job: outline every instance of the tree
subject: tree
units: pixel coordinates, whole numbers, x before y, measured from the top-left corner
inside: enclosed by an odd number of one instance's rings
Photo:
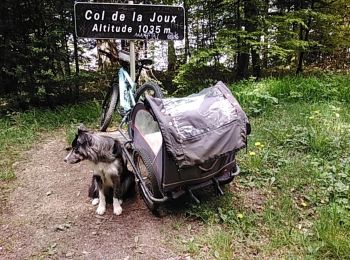
[[[73,7],[69,1],[40,1],[36,0],[18,1],[13,1],[5,0],[1,6],[1,22],[0,45],[3,67],[1,74],[1,81],[4,82],[1,88],[4,93],[16,93],[19,99],[25,101],[28,96],[32,104],[43,100],[50,104],[52,98],[55,94],[64,92],[65,88],[70,89],[70,85],[66,79],[71,77],[70,59],[72,54],[68,45],[69,36],[73,30],[71,15]]]
[[[301,73],[305,66],[322,66],[326,61],[329,67],[339,67],[346,68],[346,57],[350,56],[349,49],[349,7],[347,0],[309,0],[305,1],[297,0],[237,0],[211,1],[189,0],[185,2],[189,13],[188,18],[189,23],[188,30],[188,51],[191,55],[192,62],[212,64],[221,63],[225,69],[231,69],[236,80],[245,79],[251,76],[257,78],[266,73],[276,73],[280,71]],[[182,66],[178,75],[189,75],[184,70],[190,68],[194,70],[195,66]],[[218,67],[212,66],[214,71]],[[329,65],[332,56],[333,60]]]

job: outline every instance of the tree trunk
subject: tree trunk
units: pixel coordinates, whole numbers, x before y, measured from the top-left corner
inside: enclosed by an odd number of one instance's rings
[[[64,38],[65,54],[66,54],[65,61],[65,72],[68,73],[69,77],[71,74],[70,61],[69,50],[68,43],[68,39],[65,34]],[[68,33],[67,34],[68,36]]]
[[[268,46],[269,42],[268,33],[268,24],[267,26],[265,22],[263,25],[263,36],[264,34],[263,40],[262,51],[261,49],[262,54],[261,69],[264,70],[268,68],[268,51],[269,53]],[[264,11],[263,16],[267,19],[269,7],[269,0],[265,0],[264,2],[263,13]]]
[[[80,72],[79,65],[78,45],[78,41],[74,31],[73,33],[73,38],[74,54],[75,66],[75,70],[76,78],[74,83],[75,85],[75,91],[74,95],[75,99],[78,99],[80,94],[80,92],[78,78]]]
[[[187,0],[184,0],[185,19],[185,56],[184,63],[187,63],[189,56],[190,58],[189,43],[189,38],[188,17],[188,10],[189,8],[187,4]]]
[[[174,72],[176,67],[176,55],[175,51],[174,42],[172,41],[168,41],[168,72]]]
[[[118,51],[117,44],[115,40],[96,40],[97,49],[99,50],[100,49],[110,53],[114,54],[114,56],[118,57]],[[110,66],[113,65],[119,61],[115,60],[110,60],[109,58],[102,54],[102,56],[99,52],[97,53],[98,59],[98,67],[100,70],[104,70]]]
[[[256,50],[252,48],[251,52],[252,60],[252,73],[255,78],[256,76],[256,79],[259,79],[261,75],[261,61],[259,55],[259,54]]]
[[[236,76],[236,80],[246,79],[249,75],[248,70],[249,65],[250,51],[254,56],[254,68],[256,75],[254,76],[259,77],[260,75],[260,58],[256,50],[251,50],[250,44],[244,39],[239,39],[240,43],[238,47],[240,51],[238,55],[238,64]],[[256,24],[252,22],[256,17],[257,13],[257,9],[254,3],[254,0],[245,0],[244,3],[244,11],[245,29],[248,34],[254,32],[257,28]],[[239,27],[238,30],[242,30],[240,24],[240,18],[239,1],[238,4],[237,17],[238,21],[237,23]]]
[[[307,22],[307,28],[303,29],[303,27],[301,24],[300,27],[299,40],[306,41],[307,43],[310,30],[311,22],[312,22],[312,18],[313,17],[309,16]],[[301,74],[299,73],[303,72],[303,63],[305,55],[305,51],[303,50],[302,50],[298,52],[298,57],[297,61],[296,74]],[[314,1],[311,1],[311,4],[310,9],[313,10],[314,8]],[[304,35],[303,32],[303,31],[305,31]]]
[[[253,42],[259,42],[260,40],[260,35],[256,35],[250,36],[253,32],[254,33],[258,31],[258,23],[256,17],[258,17],[258,10],[254,0],[247,0],[244,4],[245,24],[246,30],[248,34],[250,34],[249,37],[255,41]],[[252,68],[253,76],[257,78],[261,77],[260,76],[261,70],[261,63],[259,54],[260,48],[260,46],[251,46],[250,44],[249,48],[251,49],[252,61]]]
[[[308,41],[308,37],[310,30],[311,21],[311,17],[309,17],[308,20],[307,24],[307,28],[304,30],[301,24],[300,27],[300,37],[299,39],[304,41]],[[296,70],[296,74],[299,74],[303,72],[303,63],[305,55],[305,51],[301,50],[303,51],[299,51],[298,55],[298,59]],[[305,31],[304,35],[303,32],[303,31]]]
[[[235,79],[237,80],[241,80],[243,77],[244,79],[244,71],[243,73],[244,68],[244,64],[242,64],[242,60],[241,45],[241,39],[239,33],[237,36],[237,51],[238,49],[236,56],[236,72]],[[236,28],[237,32],[241,31],[241,21],[240,8],[241,2],[242,1],[238,0],[236,6]]]
[[[236,76],[236,80],[240,80],[248,78],[248,74],[249,56],[250,56],[249,53],[245,52],[241,52],[239,56],[238,57],[238,64]]]
[[[73,33],[73,37],[74,51],[75,68],[75,74],[78,76],[80,72],[79,66],[79,62],[78,47],[77,38],[75,34],[76,33]]]

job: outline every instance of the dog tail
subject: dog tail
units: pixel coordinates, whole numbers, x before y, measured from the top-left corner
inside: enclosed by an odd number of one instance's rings
[[[98,188],[98,186],[97,181],[95,176],[92,177],[92,182],[89,188],[88,193],[88,197],[93,198],[91,199],[97,198],[99,197]]]
[[[121,187],[121,193],[123,198],[130,197],[135,194],[135,178],[134,173],[128,170],[126,170],[126,173],[123,179]]]

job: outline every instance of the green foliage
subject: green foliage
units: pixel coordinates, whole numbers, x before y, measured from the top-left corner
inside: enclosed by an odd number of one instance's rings
[[[323,258],[335,258],[340,259],[348,257],[350,254],[350,239],[349,235],[350,225],[350,218],[348,218],[349,213],[336,205],[331,205],[328,207],[323,209],[320,213],[320,219],[316,222],[315,227],[316,235],[318,240],[314,242],[310,248],[314,248],[317,253],[317,255]]]
[[[257,78],[266,75],[277,75],[281,73],[302,72],[305,66],[307,71],[332,70],[338,70],[347,71],[349,55],[347,50],[349,46],[350,28],[347,24],[348,6],[345,0],[335,1],[263,1],[252,0],[241,1],[227,0],[223,1],[186,1],[187,10],[186,14],[189,20],[189,42],[191,57],[188,64],[181,66],[174,82],[180,88],[179,93],[189,93],[191,88],[200,89],[218,79],[229,82],[233,80],[247,79],[251,75]]]
[[[232,209],[232,194],[227,192],[224,197],[223,197],[218,200],[217,196],[212,197],[208,199],[202,204],[191,204],[187,211],[189,215],[193,216],[202,220],[205,222],[210,223],[217,222],[221,222],[229,224],[234,224],[238,219],[235,213]],[[212,192],[212,190],[209,191]]]
[[[179,70],[174,80],[174,82],[178,87],[175,93],[179,95],[184,95],[200,91],[202,89],[211,85],[219,80],[228,80],[232,79],[231,71],[222,64],[217,61],[220,57],[216,51],[211,51],[201,50],[192,57],[188,63],[182,65]]]
[[[350,77],[346,75],[330,75],[325,74],[321,75],[313,76],[305,78],[301,77],[288,77],[283,80],[271,84],[271,95],[272,95],[278,98],[285,98],[291,100],[299,100],[301,99],[314,102],[321,101],[334,100],[348,102],[350,101],[349,88],[350,90]]]
[[[257,82],[253,80],[242,81],[237,84],[232,84],[231,89],[234,94],[242,105],[250,115],[256,115],[273,105],[278,105],[279,102],[284,101],[293,102],[298,101],[321,102],[329,101],[350,102],[350,77],[347,75],[341,75],[323,74],[307,77],[289,76],[278,79],[274,78],[268,78]]]
[[[344,212],[343,218],[350,218],[350,213],[348,207],[349,196],[350,174],[349,170],[346,166],[348,160],[350,132],[348,125],[350,119],[347,106],[337,102],[337,107],[330,102],[310,104],[301,102],[281,104],[272,109],[268,109],[261,117],[254,120],[250,152],[242,157],[241,167],[246,175],[248,185],[254,184],[254,187],[268,187],[275,194],[265,207],[264,220],[268,227],[272,241],[271,248],[288,248],[292,251],[295,245],[302,246],[307,254],[319,255],[326,258],[329,253],[344,257],[348,249],[342,241],[343,237],[334,241],[336,247],[329,252],[324,252],[317,246],[312,246],[315,235],[313,231],[313,222],[319,219],[325,219],[323,208],[329,209],[328,203],[332,204],[336,203],[337,207]],[[328,232],[337,232],[338,226],[327,226]],[[341,228],[343,234],[350,234],[350,229],[345,226]],[[324,241],[320,244],[329,243],[329,241]]]
[[[2,31],[0,35],[0,51],[2,68],[0,72],[0,79],[2,83],[0,87],[0,95],[9,94],[16,97],[18,103],[44,103],[54,106],[53,101],[58,96],[64,96],[77,97],[78,87],[81,82],[79,77],[73,75],[71,65],[73,58],[73,54],[69,45],[71,45],[70,38],[73,31],[72,15],[73,9],[73,3],[69,1],[38,1],[34,0],[27,3],[16,1],[4,0],[0,8],[1,16],[0,20]]]
[[[16,178],[16,176],[12,169],[8,169],[10,170],[1,171],[0,174],[0,180],[7,181],[8,181],[12,180]]]
[[[246,112],[250,115],[257,115],[261,113],[265,109],[274,104],[278,104],[278,98],[271,96],[269,92],[269,84],[265,81],[257,83],[254,81],[243,81],[238,85],[234,85],[231,88],[234,94],[239,101],[242,106],[246,108]]]

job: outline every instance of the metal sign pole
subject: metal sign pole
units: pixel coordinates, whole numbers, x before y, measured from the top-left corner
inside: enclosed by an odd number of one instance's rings
[[[136,64],[135,57],[135,43],[132,39],[130,42],[129,49],[130,47],[130,75],[133,81],[135,81],[136,77],[135,68],[135,62]],[[133,1],[131,0],[127,2],[130,4],[133,4]]]

